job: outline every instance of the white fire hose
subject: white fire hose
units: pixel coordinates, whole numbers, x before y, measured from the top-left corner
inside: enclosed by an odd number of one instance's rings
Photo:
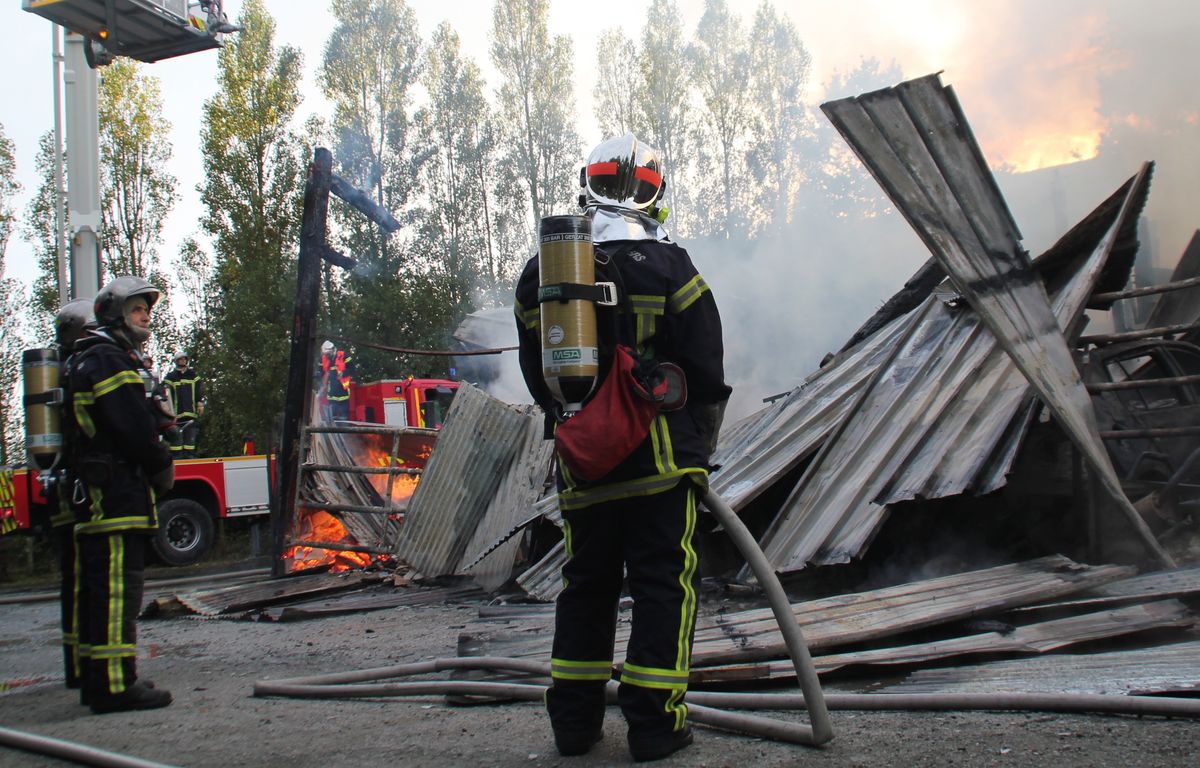
[[[808,710],[811,724],[791,723],[755,715],[723,711],[701,705],[705,698],[696,692],[688,693],[688,719],[707,726],[817,747],[833,738],[833,734],[819,681],[808,650],[782,587],[754,538],[734,512],[715,494],[709,490],[702,501],[716,516],[747,560],[763,588],[780,627],[800,684],[802,707]],[[325,698],[450,694],[483,696],[533,701],[541,701],[545,690],[543,685],[465,681],[440,681],[358,684],[362,682],[430,673],[452,669],[482,669],[515,671],[550,677],[549,663],[490,657],[461,657],[343,673],[254,683],[254,695]],[[608,687],[608,700],[615,703],[617,683],[611,680]]]

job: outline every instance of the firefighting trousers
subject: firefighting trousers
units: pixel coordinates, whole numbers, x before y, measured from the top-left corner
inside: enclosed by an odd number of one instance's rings
[[[78,607],[82,683],[86,693],[93,701],[124,692],[136,679],[136,619],[141,609],[144,590],[144,562],[148,535],[143,531],[124,531],[102,534],[77,535],[79,564]]]
[[[52,529],[54,547],[57,552],[60,571],[60,612],[65,680],[68,688],[77,688],[80,684],[79,636],[78,632],[77,597],[78,581],[76,546],[72,525],[62,525]]]
[[[684,726],[687,710],[683,700],[686,691],[698,594],[698,557],[694,546],[697,514],[697,487],[686,478],[666,492],[603,503],[564,512],[564,532],[569,559],[563,568],[564,589],[558,597],[552,659],[553,684],[546,694],[547,707],[555,732],[584,735],[598,729],[604,715],[604,686],[611,677],[617,610],[625,572],[632,601],[632,625],[617,696],[632,738],[664,737]]]

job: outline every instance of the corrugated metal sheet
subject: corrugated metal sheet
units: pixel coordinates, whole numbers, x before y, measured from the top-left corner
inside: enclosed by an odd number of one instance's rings
[[[1146,547],[1166,563],[1171,562],[1123,493],[1097,429],[1091,403],[1042,284],[1033,271],[1027,254],[1019,243],[1020,236],[953,94],[935,74],[858,97],[826,103],[821,107],[946,270],[957,290],[964,296],[1053,413],[1103,487],[1141,535]]]
[[[1161,294],[1157,299],[1152,312],[1144,325],[1148,328],[1156,328],[1173,325],[1193,324],[1200,318],[1200,286]],[[1200,231],[1197,231],[1190,240],[1173,273],[1170,282],[1178,282],[1200,276]]]
[[[1200,640],[1144,649],[1090,654],[1055,654],[1047,657],[995,662],[974,666],[919,670],[902,683],[882,689],[881,693],[1043,693],[1130,695],[1178,693],[1193,694],[1200,691]]]
[[[427,576],[455,574],[472,538],[525,440],[532,417],[527,408],[506,405],[464,382],[456,394],[433,452],[411,500],[396,546],[396,555]]]
[[[501,481],[465,551],[457,569],[461,572],[463,568],[515,526],[528,519],[537,499],[545,493],[547,480],[553,481],[549,475],[554,443],[543,439],[543,421],[539,411],[536,415],[530,406],[526,411],[525,429],[516,443],[514,459]],[[481,587],[490,591],[497,589],[511,578],[521,541],[519,537],[510,539],[489,553],[468,571]]]

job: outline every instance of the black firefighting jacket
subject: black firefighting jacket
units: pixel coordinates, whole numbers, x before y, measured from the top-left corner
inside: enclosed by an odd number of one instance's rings
[[[80,340],[68,364],[66,387],[67,392],[66,425],[68,436],[68,460],[72,474],[81,479],[86,492],[87,521],[79,524],[76,529],[79,534],[102,534],[120,531],[153,529],[156,524],[155,499],[148,479],[168,468],[172,461],[168,446],[160,440],[156,417],[142,377],[138,372],[140,361],[136,354],[105,335],[95,334]]]
[[[637,356],[676,364],[685,372],[689,400],[682,410],[658,413],[644,442],[607,477],[589,485],[571,477],[569,470],[558,461],[559,505],[564,510],[635,495],[647,495],[671,488],[686,476],[705,485],[708,471],[708,440],[700,410],[727,400],[732,390],[724,381],[721,320],[713,296],[685,250],[674,243],[650,240],[607,241],[596,246],[596,281],[614,281],[619,294],[618,307],[596,306],[600,356],[600,382],[607,374],[617,342],[631,347]],[[517,284],[515,309],[520,342],[520,365],[529,392],[548,415],[554,411],[554,400],[543,378],[540,333],[540,310],[537,300],[539,277],[538,256],[529,259]]]
[[[190,366],[181,372],[175,367],[163,378],[163,384],[170,388],[171,395],[176,417],[180,421],[194,420],[199,416],[198,407],[203,395],[203,385],[198,375]]]

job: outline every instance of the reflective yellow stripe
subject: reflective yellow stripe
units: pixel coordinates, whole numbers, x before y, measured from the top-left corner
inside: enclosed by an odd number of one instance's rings
[[[631,294],[629,297],[629,303],[630,307],[635,313],[655,315],[661,315],[665,313],[666,298],[659,295],[637,295]]]
[[[86,406],[94,405],[95,399],[91,393],[80,392],[73,395],[72,404],[76,422],[82,432],[89,438],[94,438],[96,433],[95,425]]]
[[[105,519],[94,519],[90,522],[81,523],[76,526],[76,534],[81,535],[98,535],[115,533],[132,530],[143,530],[152,529],[157,527],[153,517],[147,515]]]
[[[668,303],[668,309],[673,314],[681,313],[702,296],[709,288],[701,276],[697,274],[687,283],[670,296]]]
[[[686,690],[689,673],[687,669],[679,670],[645,667],[640,666],[626,662],[623,666],[621,682],[641,687],[668,690]]]
[[[669,473],[588,488],[563,490],[559,495],[559,508],[564,511],[583,508],[598,503],[618,500],[631,497],[651,495],[669,490],[674,487],[682,478],[689,477],[703,487],[707,487],[707,469],[692,467],[675,470]]]
[[[93,386],[92,391],[93,395],[97,399],[118,389],[122,386],[133,384],[144,390],[145,385],[141,377],[135,372],[131,370],[125,370],[105,379]]]
[[[98,646],[90,647],[90,657],[94,659],[119,659],[136,657],[136,646],[131,644],[117,644]]]
[[[114,694],[122,692],[125,688],[121,659],[126,657],[113,652],[123,646],[121,630],[125,599],[125,586],[123,578],[125,550],[123,537],[113,535],[107,539],[109,543],[108,604],[108,618],[105,644],[91,647],[92,659],[107,659],[109,691]]]
[[[568,680],[595,680],[606,681],[612,678],[612,660],[579,661],[551,658],[551,673],[553,678]]]
[[[679,545],[684,554],[684,566],[678,578],[684,597],[680,607],[680,627],[677,646],[676,668],[684,672],[685,676],[690,667],[691,642],[693,625],[697,608],[697,596],[695,592],[693,580],[698,566],[698,556],[694,548],[694,537],[697,520],[696,495],[694,489],[688,488],[686,493],[685,512],[685,530]]]

